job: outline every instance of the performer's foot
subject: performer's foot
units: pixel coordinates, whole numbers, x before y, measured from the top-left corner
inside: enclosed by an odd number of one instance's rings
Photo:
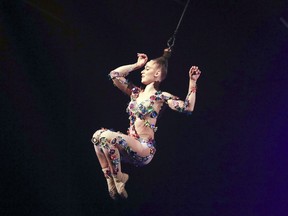
[[[113,177],[117,191],[119,195],[123,198],[128,198],[128,194],[126,190],[125,189],[125,184],[128,180],[129,179],[129,175],[125,173],[118,173],[117,176],[113,176]]]
[[[114,201],[117,197],[118,193],[115,185],[114,180],[108,167],[102,169],[103,172],[107,182],[108,190],[110,196]]]
[[[114,201],[117,197],[117,193],[118,194],[113,178],[107,178],[107,182],[108,190],[110,196]]]

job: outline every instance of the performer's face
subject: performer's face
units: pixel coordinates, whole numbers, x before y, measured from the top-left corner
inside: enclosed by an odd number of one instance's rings
[[[160,79],[161,71],[156,63],[152,60],[148,61],[150,62],[147,62],[144,69],[141,73],[141,82],[146,85],[150,84],[151,83],[156,81],[160,81]]]

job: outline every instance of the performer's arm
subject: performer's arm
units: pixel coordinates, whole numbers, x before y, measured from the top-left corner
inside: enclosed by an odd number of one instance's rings
[[[113,70],[109,73],[110,78],[112,79],[115,86],[116,86],[122,91],[128,94],[129,95],[131,94],[131,90],[133,87],[133,85],[129,83],[127,79],[125,77],[130,74],[129,73],[142,67],[145,65],[148,59],[147,55],[138,53],[138,55],[137,53],[138,58],[137,62],[133,64],[125,65],[119,67]]]
[[[187,113],[191,113],[194,109],[196,98],[196,92],[197,88],[196,83],[201,73],[201,71],[196,66],[192,66],[189,71],[189,86],[188,93],[186,97],[185,101],[179,100],[179,98],[168,93],[163,93],[166,99],[168,106],[172,109],[180,112]]]

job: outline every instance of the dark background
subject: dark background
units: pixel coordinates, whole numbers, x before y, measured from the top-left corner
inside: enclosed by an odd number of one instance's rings
[[[160,56],[175,28],[186,2],[179,0],[112,0],[100,1],[31,0],[27,1],[0,1],[0,50],[1,132],[0,215],[67,215],[74,216],[106,215],[145,215],[246,216],[282,216],[287,214],[288,208],[287,144],[288,74],[288,12],[287,1],[234,0],[214,1],[191,1],[177,35],[175,48],[169,64],[169,74],[161,89],[185,98],[187,92],[189,67],[197,64],[203,71],[198,83],[197,103],[194,113],[190,117],[167,109],[158,123],[159,129],[156,135],[158,153],[148,166],[141,168],[124,165],[123,170],[131,175],[127,185],[129,199],[115,202],[110,200],[103,175],[90,140],[93,132],[102,127],[112,128],[125,132],[129,124],[125,110],[129,99],[114,87],[107,76],[109,71],[120,65],[136,62],[136,52],[145,52],[151,59]],[[139,71],[128,78],[139,85]]]

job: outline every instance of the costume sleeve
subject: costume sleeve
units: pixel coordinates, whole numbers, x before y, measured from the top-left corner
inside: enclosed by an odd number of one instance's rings
[[[187,95],[185,100],[184,101],[179,99],[179,98],[175,96],[170,94],[171,93],[163,93],[163,98],[165,103],[173,110],[177,111],[181,113],[189,114],[193,114],[191,113],[193,112],[188,109],[189,105],[189,99],[188,99],[191,93]]]
[[[134,85],[135,84],[130,83],[125,77],[129,74],[120,73],[114,70],[108,74],[108,77],[112,80],[114,85],[120,89],[120,90],[129,95],[131,95],[131,90],[133,89]]]

